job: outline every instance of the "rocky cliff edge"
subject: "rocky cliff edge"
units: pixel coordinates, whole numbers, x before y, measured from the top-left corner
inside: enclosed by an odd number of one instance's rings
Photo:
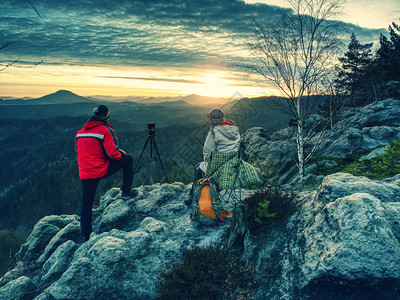
[[[101,199],[100,205],[94,212],[94,232],[88,242],[81,242],[79,217],[74,215],[48,216],[39,221],[17,255],[18,265],[0,280],[0,299],[154,299],[159,297],[156,287],[156,281],[165,264],[172,264],[180,261],[186,251],[194,247],[223,246],[226,242],[231,220],[216,228],[207,228],[190,221],[190,209],[183,204],[190,187],[179,183],[140,187],[137,198],[126,201],[122,200],[119,188],[110,189]],[[325,177],[317,191],[300,195],[297,201],[298,209],[284,225],[270,230],[265,236],[255,238],[249,232],[244,240],[244,247],[249,265],[253,267],[259,281],[254,292],[254,299],[363,299],[371,299],[370,295],[385,299],[397,299],[400,286],[400,175],[383,181],[373,181],[363,177],[357,177],[344,173],[338,173]]]

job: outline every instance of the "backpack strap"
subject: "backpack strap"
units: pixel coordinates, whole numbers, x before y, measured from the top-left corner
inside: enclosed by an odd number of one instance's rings
[[[215,189],[214,184],[208,179],[206,180],[210,181],[208,183],[210,186],[210,195],[212,200],[215,199],[216,199],[217,195],[217,193]]]
[[[210,187],[211,204],[216,214],[217,222],[223,219],[220,214],[221,210],[221,206],[218,199],[219,195],[217,191],[216,190],[214,183],[213,183],[209,180],[208,180],[209,181],[208,183]]]

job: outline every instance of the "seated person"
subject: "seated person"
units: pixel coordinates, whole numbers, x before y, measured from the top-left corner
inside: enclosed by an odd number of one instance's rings
[[[189,197],[185,202],[188,205],[192,203],[193,197],[193,189],[194,185],[199,179],[204,178],[207,171],[207,168],[212,156],[212,152],[230,153],[239,151],[240,143],[240,136],[238,127],[235,126],[231,120],[227,120],[223,111],[218,108],[212,108],[207,115],[211,126],[204,144],[203,151],[204,161],[196,165],[194,173],[194,179]]]

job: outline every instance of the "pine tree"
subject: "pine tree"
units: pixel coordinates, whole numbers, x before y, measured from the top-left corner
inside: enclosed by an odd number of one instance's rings
[[[356,35],[352,33],[350,42],[348,46],[348,51],[338,60],[343,64],[338,71],[338,77],[336,81],[336,86],[340,92],[350,96],[350,105],[357,105],[361,101],[373,100],[368,98],[368,93],[363,93],[360,96],[360,91],[366,91],[365,88],[369,90],[368,86],[370,81],[368,69],[371,65],[373,59],[371,50],[373,43],[362,44],[357,40]],[[366,100],[361,100],[359,99],[366,96]]]
[[[377,70],[379,71],[380,75],[383,80],[388,81],[393,80],[400,81],[400,26],[394,22],[388,27],[390,40],[385,36],[381,34],[380,37],[380,47],[377,52]]]

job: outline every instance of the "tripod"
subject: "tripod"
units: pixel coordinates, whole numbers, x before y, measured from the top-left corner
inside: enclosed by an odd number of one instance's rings
[[[133,173],[135,173],[138,165],[147,146],[150,140],[150,157],[152,160],[153,156],[153,152],[155,150],[157,156],[154,156],[154,159],[156,163],[156,170],[157,168],[157,157],[159,161],[164,175],[164,177],[166,182],[169,183],[160,155],[156,144],[155,137],[155,123],[153,122],[146,125],[148,126],[149,134],[147,139],[143,147],[142,151],[136,164]],[[160,184],[162,180],[159,176],[159,178]]]

